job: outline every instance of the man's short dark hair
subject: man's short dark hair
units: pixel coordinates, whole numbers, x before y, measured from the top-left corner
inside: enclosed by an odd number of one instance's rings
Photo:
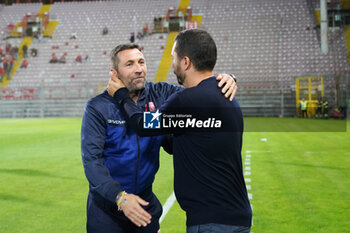
[[[184,56],[190,57],[189,58],[194,65],[197,71],[202,71],[213,70],[216,63],[217,55],[217,50],[216,45],[213,39],[208,32],[200,29],[192,29],[188,30],[182,31],[175,37],[176,44],[175,51],[181,60]]]
[[[130,43],[126,44],[121,44],[117,46],[112,50],[110,54],[111,64],[113,68],[117,71],[118,71],[118,59],[117,54],[122,51],[130,49],[139,49],[137,50],[141,51],[139,45],[134,43]]]

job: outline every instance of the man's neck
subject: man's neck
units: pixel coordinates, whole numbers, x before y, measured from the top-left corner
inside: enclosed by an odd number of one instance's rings
[[[185,80],[184,86],[187,88],[194,87],[198,85],[198,84],[204,80],[209,78],[213,76],[213,71],[198,71],[195,70],[187,72],[186,76],[187,76]]]
[[[129,92],[129,95],[132,100],[136,103],[138,99],[141,92],[142,91],[137,91],[133,92]]]

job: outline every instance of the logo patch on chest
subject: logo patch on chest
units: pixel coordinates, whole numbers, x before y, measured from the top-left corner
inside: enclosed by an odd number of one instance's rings
[[[124,125],[126,121],[124,120],[117,120],[119,119],[115,120],[109,119],[107,120],[108,124],[116,125],[117,126]]]

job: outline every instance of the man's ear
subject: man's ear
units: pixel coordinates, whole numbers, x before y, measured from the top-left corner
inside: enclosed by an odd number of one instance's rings
[[[184,67],[184,69],[185,71],[191,68],[191,60],[188,58],[190,57],[184,56],[182,60]]]
[[[118,74],[118,73],[114,68],[110,68],[110,70],[109,74],[112,79],[114,77],[119,79]]]

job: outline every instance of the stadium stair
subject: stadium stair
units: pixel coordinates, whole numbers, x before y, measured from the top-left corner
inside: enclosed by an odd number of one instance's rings
[[[174,40],[175,36],[179,33],[175,32],[170,32],[169,35],[161,60],[160,64],[157,71],[154,82],[164,82],[167,78],[167,77],[169,71],[172,60],[171,53],[174,42]]]
[[[43,33],[43,37],[44,36],[52,37],[52,35],[55,29],[59,22],[57,21],[50,21],[46,27]]]
[[[154,82],[163,82],[167,79],[172,60],[171,53],[174,42],[174,39],[178,33],[176,32],[170,32],[169,35],[159,66],[155,77]],[[178,11],[182,11],[185,16],[187,9],[191,1],[189,0],[181,0],[178,7]],[[197,21],[197,26],[200,27],[200,24],[202,19],[202,15],[195,15],[193,16],[192,17],[192,21]]]
[[[345,34],[347,49],[349,55],[348,56],[348,61],[350,66],[350,26],[346,26],[345,29]]]
[[[24,37],[19,47],[19,53],[18,60],[14,62],[14,65],[11,71],[11,77],[13,77],[17,70],[20,65],[21,65],[23,57],[22,49],[23,45],[27,44],[27,48],[29,48],[32,43],[33,39],[32,37]],[[58,21],[50,21],[46,28],[45,27],[44,36],[51,36],[55,29],[58,24]],[[1,84],[0,82],[0,88],[6,88],[10,82],[12,78],[7,78],[7,77],[6,73]],[[38,14],[44,14],[45,12],[49,12],[51,5],[47,4],[46,5],[42,5],[41,9],[39,10]],[[12,34],[15,38],[16,34],[13,30]],[[20,22],[15,25],[20,26]]]
[[[44,6],[43,4],[41,8],[38,13],[39,14],[44,14],[45,12],[49,12],[51,7],[51,5],[49,4],[44,4]]]
[[[23,58],[23,53],[21,52],[19,52],[18,60],[14,62],[14,65],[11,71],[11,77],[13,77],[21,63]],[[33,38],[29,37],[25,37],[22,41],[19,47],[19,51],[22,51],[22,46],[26,44],[28,48],[29,48],[32,42]],[[0,83],[0,88],[6,88],[10,82],[12,78],[8,79],[6,73],[4,77],[2,83]]]
[[[178,11],[181,11],[185,16],[188,7],[191,1],[192,0],[181,0],[178,7]]]
[[[47,36],[52,37],[52,35],[55,29],[59,22],[57,21],[49,21],[48,25],[45,28],[44,33],[43,31],[43,36]],[[51,7],[50,3],[45,5],[44,4],[38,13],[40,14],[44,14],[45,12],[49,12]]]

